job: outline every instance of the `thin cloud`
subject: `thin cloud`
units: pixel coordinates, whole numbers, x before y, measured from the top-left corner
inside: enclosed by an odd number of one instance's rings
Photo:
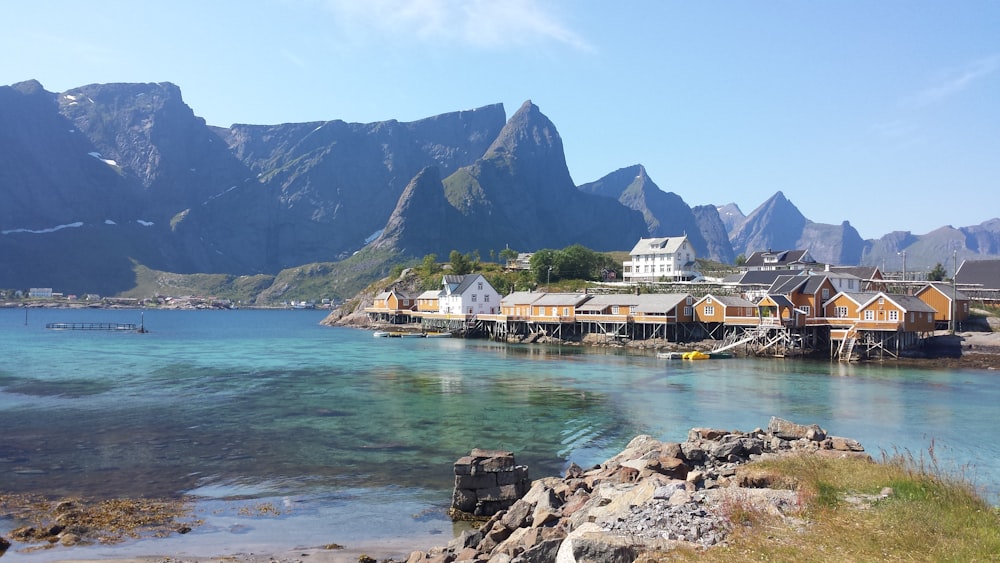
[[[326,0],[324,6],[335,15],[340,28],[354,37],[371,34],[398,39],[460,43],[486,49],[497,49],[546,42],[555,42],[583,50],[592,50],[591,46],[578,34],[569,28],[549,9],[550,5],[534,0],[370,0],[360,2],[354,0]]]
[[[907,105],[914,107],[923,107],[946,99],[965,91],[978,81],[1000,70],[1000,53],[974,61],[960,68],[949,71],[940,83],[921,92],[909,100]]]

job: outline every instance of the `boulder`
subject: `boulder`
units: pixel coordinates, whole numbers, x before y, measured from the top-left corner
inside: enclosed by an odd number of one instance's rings
[[[808,425],[803,425],[795,423],[776,417],[771,416],[768,426],[768,433],[786,440],[795,440],[804,439],[816,442],[821,441],[826,438],[826,432],[816,424]]]
[[[612,536],[608,534],[599,526],[593,523],[586,523],[569,534],[561,544],[556,554],[555,563],[631,563],[637,559],[641,552],[635,545],[631,538],[620,536]]]

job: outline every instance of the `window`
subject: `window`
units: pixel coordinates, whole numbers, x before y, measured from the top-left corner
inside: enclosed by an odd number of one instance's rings
[[[706,316],[714,316],[715,314],[714,306],[709,305],[704,308],[704,312]]]
[[[879,305],[883,305],[885,300],[884,299],[883,297],[879,297],[878,302]]]
[[[685,303],[688,305],[693,305],[693,302],[694,300],[692,296],[687,296],[685,300]]]
[[[899,311],[894,310],[890,310],[888,314],[888,319],[891,321],[898,321],[899,319]],[[911,319],[912,321],[912,316]]]
[[[692,308],[689,306],[685,306],[683,310],[683,314],[687,317],[690,317],[692,314]]]
[[[864,311],[864,320],[869,321],[875,320],[874,319],[874,311],[872,310],[868,310]]]
[[[473,303],[477,302],[477,296],[476,294],[472,294],[471,296],[471,300]]]
[[[712,298],[713,297],[710,296],[706,297],[706,303],[708,304],[712,304],[713,302]]]
[[[611,307],[611,310],[612,314],[617,315],[619,314],[619,306],[615,305]]]
[[[799,309],[803,311],[803,312],[806,316],[810,316],[811,314],[811,306],[807,305],[803,305],[805,306],[800,306]]]
[[[821,294],[822,292],[822,299],[827,300],[825,299],[829,299],[830,293],[829,288],[823,288]]]
[[[848,315],[848,311],[847,307],[843,306],[838,306],[834,308],[835,312],[835,316],[839,318],[846,318]]]
[[[488,303],[490,301],[489,296],[490,298],[489,294],[485,294],[484,297],[484,303]]]
[[[479,281],[477,285],[478,285],[478,290],[483,290],[483,282]]]
[[[854,289],[854,280],[852,279],[848,279],[848,288],[850,289]]]
[[[563,310],[563,316],[569,316],[569,309],[568,307],[564,307]]]

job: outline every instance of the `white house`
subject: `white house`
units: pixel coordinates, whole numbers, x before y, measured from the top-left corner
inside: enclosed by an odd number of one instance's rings
[[[500,309],[501,296],[481,274],[469,274],[467,275],[444,275],[442,281],[442,289],[439,295],[438,304],[438,312],[442,314],[474,316],[480,314],[497,314]]]
[[[623,279],[627,282],[678,281],[691,281],[701,276],[695,269],[696,252],[686,236],[672,237],[641,239],[630,252],[630,261],[623,262]]]

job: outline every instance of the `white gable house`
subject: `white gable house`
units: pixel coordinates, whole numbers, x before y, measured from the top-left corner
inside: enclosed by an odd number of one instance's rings
[[[473,316],[481,314],[497,314],[500,309],[500,295],[481,274],[470,274],[466,275],[444,275],[442,281],[442,289],[439,295],[438,306],[438,312],[442,314]]]
[[[686,236],[640,239],[630,253],[630,261],[623,262],[623,278],[626,282],[693,281],[701,276],[695,269],[696,252]]]

